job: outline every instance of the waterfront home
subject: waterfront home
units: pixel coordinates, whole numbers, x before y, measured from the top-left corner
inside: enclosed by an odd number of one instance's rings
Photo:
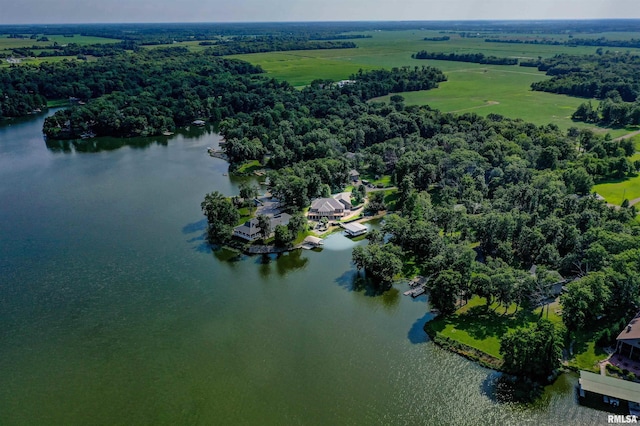
[[[354,237],[357,236],[365,234],[368,231],[367,227],[357,222],[353,222],[344,225],[344,228],[348,236]]]
[[[321,220],[324,216],[329,220],[338,220],[345,216],[345,212],[346,208],[344,204],[334,198],[320,198],[313,201],[308,214],[308,218],[311,220]]]
[[[254,218],[241,225],[234,228],[233,235],[248,241],[254,241],[261,238],[261,229],[259,226],[257,218]],[[271,232],[269,237],[273,236],[276,226],[281,225],[287,225],[291,217],[288,213],[281,213],[270,217],[270,228]]]
[[[640,361],[640,311],[636,315],[619,335],[616,339],[617,343],[616,352],[625,356],[631,360]]]

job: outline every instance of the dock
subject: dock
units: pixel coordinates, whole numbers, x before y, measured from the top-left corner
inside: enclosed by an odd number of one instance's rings
[[[410,296],[413,298],[417,297],[425,293],[426,293],[426,289],[424,286],[420,286],[416,288],[414,288],[403,293],[406,296]]]

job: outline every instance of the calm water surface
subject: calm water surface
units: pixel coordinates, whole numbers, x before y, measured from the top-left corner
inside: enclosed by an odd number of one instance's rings
[[[430,318],[425,297],[414,300],[402,296],[402,285],[379,296],[354,284],[355,271],[349,263],[352,242],[337,234],[329,238],[323,252],[297,252],[279,257],[244,257],[228,260],[224,253],[212,253],[203,242],[205,223],[199,207],[205,193],[216,190],[232,196],[238,185],[226,176],[227,164],[206,155],[206,147],[216,145],[219,136],[205,129],[194,129],[169,138],[137,140],[126,146],[119,139],[78,148],[70,144],[45,144],[41,134],[43,116],[0,127],[0,425],[168,424],[469,425],[488,424],[574,425],[606,423],[606,414],[576,405],[574,377],[562,376],[534,406],[497,403],[493,395],[496,374],[428,343],[421,326]]]

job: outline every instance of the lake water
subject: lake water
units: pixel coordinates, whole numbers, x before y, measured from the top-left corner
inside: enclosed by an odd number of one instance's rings
[[[428,343],[421,326],[430,318],[425,297],[413,300],[402,295],[403,285],[381,294],[354,285],[355,271],[349,260],[354,243],[337,234],[329,238],[323,252],[299,251],[278,257],[244,257],[228,260],[224,253],[212,253],[203,241],[205,222],[199,207],[205,193],[217,190],[232,196],[238,185],[226,176],[226,162],[206,156],[206,147],[216,145],[219,136],[206,129],[195,129],[167,138],[128,141],[108,140],[79,148],[63,143],[45,144],[41,132],[43,116],[0,126],[0,425],[171,424],[465,425],[494,424],[570,425],[606,423],[606,414],[576,404],[575,377],[563,375],[534,406],[498,403],[493,394],[497,374]]]

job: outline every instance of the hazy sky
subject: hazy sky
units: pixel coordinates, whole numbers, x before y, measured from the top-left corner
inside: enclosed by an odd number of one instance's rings
[[[309,21],[366,20],[458,20],[481,19],[568,19],[599,18],[640,18],[640,0],[397,0],[167,0],[0,0],[0,24],[49,23],[143,22],[190,22]]]

